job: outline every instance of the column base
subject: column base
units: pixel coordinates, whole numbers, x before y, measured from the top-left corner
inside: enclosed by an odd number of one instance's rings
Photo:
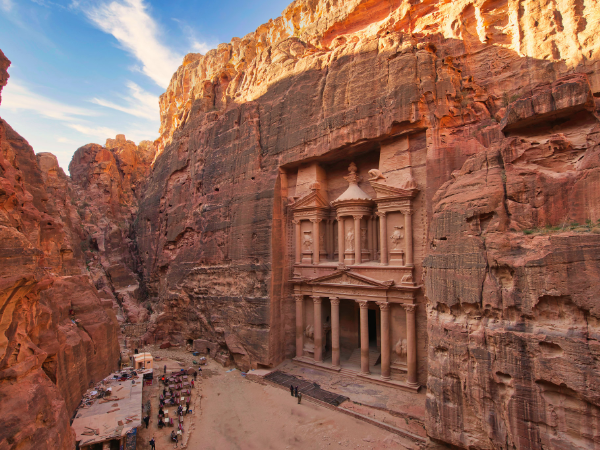
[[[420,386],[418,382],[413,382],[407,381],[406,383],[409,387],[417,389],[421,387]]]
[[[332,365],[332,367],[331,368],[335,370],[339,370],[337,371],[341,370],[341,366],[339,365]]]
[[[383,376],[382,374],[381,379],[384,381],[390,381],[391,379],[391,377],[387,376]]]

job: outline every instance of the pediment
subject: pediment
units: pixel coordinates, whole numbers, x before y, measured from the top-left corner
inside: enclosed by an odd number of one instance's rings
[[[400,188],[391,186],[381,183],[373,181],[370,181],[370,183],[377,195],[377,199],[386,198],[412,198],[417,194],[418,190],[414,185],[409,183],[405,186]]]
[[[301,198],[296,201],[292,206],[293,210],[305,209],[318,208],[316,209],[324,208],[328,209],[330,207],[328,202],[321,193],[320,190],[313,190],[313,191]]]
[[[307,280],[307,284],[313,284],[342,285],[349,286],[347,285],[377,288],[387,288],[393,285],[394,281],[380,281],[346,270],[336,270],[336,271],[328,275]]]

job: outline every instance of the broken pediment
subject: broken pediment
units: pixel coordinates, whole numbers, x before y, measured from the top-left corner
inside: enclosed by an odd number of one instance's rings
[[[346,270],[338,270],[328,275],[307,280],[305,281],[309,284],[325,284],[329,285],[333,284],[342,285],[347,285],[377,288],[387,288],[393,285],[394,281],[380,281]]]
[[[378,182],[374,181],[370,181],[371,185],[377,194],[377,199],[388,198],[413,198],[417,194],[418,190],[414,182],[409,182],[404,186],[399,188],[391,186]]]
[[[329,209],[329,204],[326,198],[322,194],[320,189],[313,189],[310,193],[306,195],[299,199],[291,206],[294,211],[300,210],[311,209]]]

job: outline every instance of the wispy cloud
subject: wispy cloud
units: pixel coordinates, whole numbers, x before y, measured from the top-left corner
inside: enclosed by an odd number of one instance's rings
[[[114,36],[124,49],[133,55],[142,65],[141,71],[153,80],[160,86],[164,88],[168,86],[172,75],[181,63],[183,56],[168,49],[160,40],[161,33],[157,22],[149,15],[147,7],[143,0],[116,0],[108,3],[104,3],[99,6],[88,6],[76,1],[72,2],[72,6],[78,6],[93,24],[103,31]]]
[[[215,48],[216,44],[211,44],[205,41],[200,40],[197,36],[195,30],[183,21],[179,19],[173,18],[171,19],[177,23],[183,34],[188,37],[190,47],[192,52],[198,52],[204,54],[211,49]]]
[[[122,105],[111,101],[99,98],[93,98],[92,102],[102,106],[116,110],[138,117],[156,121],[159,119],[159,111],[158,100],[156,96],[149,93],[133,82],[127,82],[127,86],[130,92],[130,96],[121,96],[126,103],[126,105]]]
[[[0,9],[1,9],[6,12],[10,12],[14,5],[15,4],[11,1],[13,0],[0,0]]]
[[[71,121],[80,119],[82,117],[96,116],[97,112],[83,108],[72,106],[49,98],[36,93],[25,86],[16,81],[11,79],[11,83],[3,90],[2,109],[10,109],[15,111],[22,110],[30,111],[37,115],[52,119],[63,121]]]
[[[98,126],[97,127],[80,124],[71,123],[66,125],[75,130],[87,136],[99,138],[103,142],[109,137],[115,136],[119,133],[113,129],[108,127]]]

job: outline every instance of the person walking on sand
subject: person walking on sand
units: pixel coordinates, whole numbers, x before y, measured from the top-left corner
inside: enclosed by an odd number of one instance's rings
[[[167,367],[168,366],[164,365],[164,374],[166,374]]]
[[[291,396],[294,396],[294,386],[292,385],[290,385],[290,388]]]
[[[294,396],[297,397],[298,397],[298,386],[296,386],[295,389]]]
[[[150,445],[152,450],[155,450],[155,440],[153,436],[152,438],[149,442]]]
[[[298,404],[301,404],[302,395],[301,392],[299,392],[297,397],[298,399]]]
[[[147,414],[143,419],[144,422],[146,426],[146,430],[148,428],[149,422],[150,417]]]

